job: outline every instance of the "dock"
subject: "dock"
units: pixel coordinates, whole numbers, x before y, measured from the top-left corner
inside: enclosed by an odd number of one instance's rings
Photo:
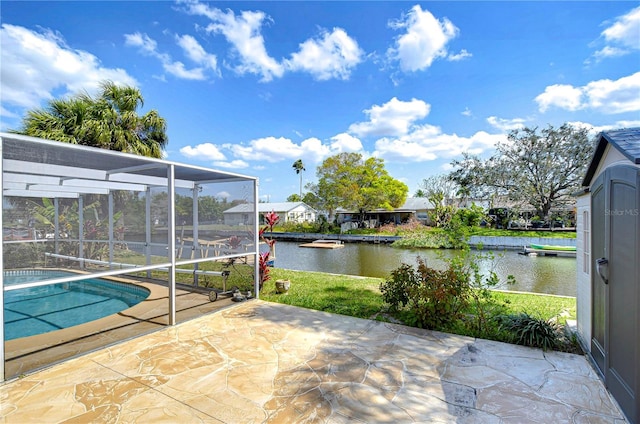
[[[340,240],[326,239],[322,239],[320,240],[316,240],[312,242],[300,244],[299,247],[316,248],[335,249],[344,247],[344,244]]]

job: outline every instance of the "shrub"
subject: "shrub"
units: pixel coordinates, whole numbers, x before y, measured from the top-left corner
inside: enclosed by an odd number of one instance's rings
[[[474,227],[479,226],[482,220],[487,218],[483,208],[473,203],[470,207],[458,209],[456,212],[456,216],[458,216],[461,222],[465,226],[470,227]]]
[[[409,294],[410,288],[416,286],[419,282],[413,266],[406,264],[401,264],[401,266],[391,272],[390,279],[380,284],[380,289],[383,301],[388,304],[391,310],[396,311],[406,306],[409,301]]]
[[[417,231],[413,233],[403,234],[403,238],[394,242],[392,245],[393,247],[410,248],[452,248],[456,247],[452,244],[450,235],[444,229],[437,228],[427,229],[425,226],[425,229],[421,231]]]
[[[561,345],[560,327],[556,322],[535,317],[525,313],[515,315],[510,315],[499,317],[501,327],[512,333],[513,343],[534,347],[538,347],[544,350],[555,349]]]
[[[463,310],[468,306],[468,276],[451,267],[444,271],[438,270],[428,267],[422,259],[418,258],[418,268],[405,264],[392,272],[391,279],[382,283],[380,287],[384,301],[390,305],[391,309],[404,309],[407,324],[413,325],[421,328],[436,329],[445,328],[453,322],[461,317]]]
[[[283,223],[278,225],[277,230],[285,232],[312,233],[332,233],[336,234],[340,232],[340,227],[329,223],[324,216],[320,216],[316,222],[302,222],[304,223],[289,222]]]

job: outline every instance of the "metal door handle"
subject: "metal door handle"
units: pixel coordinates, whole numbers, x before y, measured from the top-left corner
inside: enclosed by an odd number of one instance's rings
[[[605,284],[608,284],[608,279],[604,272],[603,267],[604,266],[608,265],[608,260],[605,258],[600,258],[596,260],[596,269],[598,274]]]

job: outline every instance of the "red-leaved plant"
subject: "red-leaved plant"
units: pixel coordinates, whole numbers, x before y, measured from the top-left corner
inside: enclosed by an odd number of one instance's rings
[[[227,243],[231,249],[236,249],[241,245],[242,239],[239,237],[234,235],[230,237],[229,238],[227,242]]]
[[[270,272],[269,265],[270,259],[276,240],[272,239],[267,239],[264,234],[267,230],[272,233],[274,226],[279,222],[279,215],[273,211],[263,214],[266,225],[259,230],[259,238],[268,245],[269,249],[268,251],[260,253],[259,262],[259,270],[260,274],[259,285],[261,291],[264,282],[270,280]]]

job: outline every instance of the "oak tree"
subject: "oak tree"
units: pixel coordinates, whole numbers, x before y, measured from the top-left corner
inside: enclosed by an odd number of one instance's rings
[[[475,197],[487,198],[493,195],[504,196],[514,202],[532,207],[540,218],[546,218],[552,208],[559,208],[572,201],[571,193],[575,192],[579,187],[593,152],[594,142],[588,138],[588,129],[581,127],[574,127],[566,123],[557,128],[550,126],[540,130],[536,127],[519,129],[509,132],[506,142],[497,143],[495,155],[484,161],[476,156],[465,154],[462,160],[456,160],[452,162],[454,169],[450,176],[463,190]]]

